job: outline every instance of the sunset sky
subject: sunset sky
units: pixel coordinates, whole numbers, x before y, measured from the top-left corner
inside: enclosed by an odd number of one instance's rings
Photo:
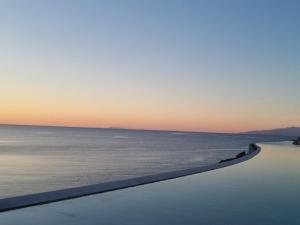
[[[300,2],[296,0],[279,1],[273,0],[210,0],[204,1],[180,0],[120,0],[116,1],[42,0],[0,0],[0,124],[29,124],[98,127],[118,127],[152,129],[230,132],[293,126],[300,126]]]

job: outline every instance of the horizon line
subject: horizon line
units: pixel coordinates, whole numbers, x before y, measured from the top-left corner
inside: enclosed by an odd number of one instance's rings
[[[37,124],[17,124],[11,123],[13,124],[7,123],[0,123],[0,126],[21,126],[40,127],[44,127],[63,128],[70,128],[89,129],[109,129],[114,130],[112,129],[119,130],[129,130],[144,131],[171,132],[177,132],[196,133],[210,133],[229,134],[237,134],[245,132],[247,132],[248,131],[231,132],[211,131],[201,131],[183,130],[179,130],[159,129],[152,129],[140,128],[136,128],[116,127],[95,127],[83,126],[79,126],[73,125],[75,126],[69,125],[71,126],[65,125],[57,125]]]
[[[116,127],[97,127],[83,126],[79,126],[73,125],[75,126],[69,125],[71,126],[66,125],[62,125],[32,124],[26,124],[4,123],[0,123],[0,126],[19,126],[38,127],[43,127],[62,128],[69,128],[88,129],[102,129],[121,130],[144,131],[148,131],[167,132],[177,132],[196,133],[209,133],[228,134],[241,134],[249,132],[255,132],[273,130],[279,129],[296,128],[300,128],[300,127],[294,126],[290,126],[278,128],[265,129],[257,130],[239,131],[235,132],[207,131],[202,131],[182,130],[178,130],[160,129],[156,129],[136,128]]]

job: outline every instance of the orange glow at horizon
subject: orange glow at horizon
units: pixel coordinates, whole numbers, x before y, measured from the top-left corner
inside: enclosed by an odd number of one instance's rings
[[[116,91],[109,94],[107,90],[103,90],[103,94],[99,94],[92,91],[79,95],[76,89],[70,89],[43,90],[15,88],[16,92],[12,92],[12,87],[6,89],[2,88],[3,93],[11,93],[8,95],[0,95],[0,124],[46,125],[61,126],[98,127],[115,127],[133,129],[170,130],[193,131],[222,132],[234,132],[281,127],[292,125],[292,121],[296,121],[298,114],[293,117],[286,117],[282,114],[278,113],[274,114],[275,109],[269,105],[268,110],[258,107],[253,110],[253,106],[249,104],[241,105],[234,102],[222,102],[209,98],[203,98],[198,101],[188,101],[180,96],[168,96],[160,95],[163,97],[143,93],[139,95],[129,92],[124,92],[120,93]]]
[[[222,115],[215,113],[221,109],[213,109],[209,111],[200,110],[191,114],[191,109],[186,109],[181,112],[175,109],[170,111],[163,108],[156,108],[154,111],[126,109],[118,108],[115,106],[111,108],[104,108],[66,107],[65,108],[46,104],[40,105],[31,105],[26,104],[17,106],[15,105],[5,106],[1,103],[0,124],[40,125],[61,126],[101,128],[107,128],[112,127],[134,129],[165,130],[196,131],[219,132],[236,132],[260,129],[274,128],[273,120],[264,120],[257,118],[251,120],[247,119],[248,115],[237,117],[236,114],[232,115],[224,110]],[[278,124],[278,126],[284,126],[284,124]]]

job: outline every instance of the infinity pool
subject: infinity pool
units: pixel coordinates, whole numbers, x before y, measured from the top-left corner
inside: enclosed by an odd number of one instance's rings
[[[231,225],[276,224],[284,225],[295,224],[300,224],[300,147],[293,146],[290,142],[260,144],[262,151],[255,157],[245,162],[225,168],[180,178],[121,190],[43,205],[5,212],[0,214],[0,225],[24,225],[41,224],[45,225],[60,224],[69,225],[82,224],[86,225],[95,224],[149,225],[158,224],[164,225],[169,224],[198,224],[213,225],[218,224]]]

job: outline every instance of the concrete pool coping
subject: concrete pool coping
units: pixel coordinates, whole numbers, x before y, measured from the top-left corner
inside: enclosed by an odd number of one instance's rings
[[[96,194],[117,190],[132,187],[138,186],[181,177],[205,172],[222,168],[237,164],[248,160],[256,156],[261,150],[260,146],[254,145],[256,150],[249,151],[245,156],[238,158],[232,159],[228,161],[220,163],[213,164],[206,166],[197,167],[176,171],[168,172],[152,175],[145,176],[122,180],[109,182],[105,182],[96,184],[78,187],[70,188],[59,190],[40,193],[26,195],[0,199],[0,212],[38,205],[81,197]]]

